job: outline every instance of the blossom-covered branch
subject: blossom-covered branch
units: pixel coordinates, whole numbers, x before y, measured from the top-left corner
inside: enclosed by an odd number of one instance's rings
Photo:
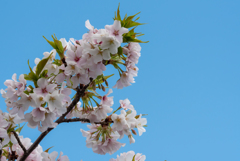
[[[82,39],[78,40],[71,38],[68,42],[65,38],[58,39],[54,34],[52,42],[44,37],[53,48],[50,52],[44,52],[42,59],[36,58],[35,61],[36,66],[32,68],[28,63],[30,71],[28,74],[21,74],[17,80],[17,74],[13,74],[12,79],[4,82],[7,87],[5,90],[1,90],[2,97],[4,97],[8,113],[3,113],[0,109],[0,161],[16,159],[20,161],[50,161],[57,160],[69,161],[68,156],[63,156],[61,151],[59,158],[57,152],[48,153],[48,149],[44,152],[39,144],[45,137],[51,131],[58,125],[62,123],[77,122],[82,122],[91,123],[86,126],[91,129],[87,131],[81,129],[82,134],[86,139],[86,144],[88,148],[92,148],[93,152],[100,154],[112,154],[125,144],[118,141],[126,135],[131,143],[135,142],[133,135],[137,135],[136,128],[140,136],[146,131],[147,121],[143,114],[137,114],[136,108],[132,105],[129,99],[120,100],[115,111],[113,105],[114,105],[113,96],[109,96],[113,91],[110,87],[106,95],[102,95],[98,94],[98,90],[106,91],[109,85],[107,80],[113,75],[103,75],[107,65],[112,65],[120,76],[113,88],[121,89],[135,83],[134,79],[138,73],[138,69],[136,65],[140,56],[141,46],[138,44],[144,42],[136,38],[142,35],[133,31],[137,26],[142,24],[132,19],[138,14],[131,16],[125,16],[122,20],[118,9],[112,25],[107,25],[102,29],[97,29],[92,26],[88,19],[84,24],[89,31],[82,36]],[[23,127],[19,124],[26,121],[29,128],[37,128],[41,133],[39,137],[32,143],[30,139],[19,135]],[[115,160],[119,161],[129,155],[131,160],[144,161],[145,157],[138,153],[129,152],[123,154]],[[32,81],[34,85],[27,85],[27,81]],[[123,47],[122,43],[127,43]]]
[[[88,83],[86,86],[84,86],[81,90],[79,86],[77,89],[77,91],[75,99],[74,99],[68,108],[67,112],[64,113],[56,122],[57,124],[58,122],[58,124],[62,122],[63,119],[64,121],[64,117],[70,112],[80,99],[83,95],[85,91],[89,85]],[[40,135],[37,139],[24,154],[20,160],[20,161],[24,161],[31,153],[39,144],[43,139],[50,131],[54,129],[55,128],[48,128],[47,130]],[[92,79],[91,80],[92,82]]]

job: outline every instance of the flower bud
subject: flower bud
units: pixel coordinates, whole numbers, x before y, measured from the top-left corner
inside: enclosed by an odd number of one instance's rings
[[[76,44],[80,45],[80,43],[77,39],[76,42]]]
[[[102,90],[105,92],[106,91],[104,86],[102,84],[101,86]]]
[[[106,86],[108,86],[108,83],[106,79],[105,81],[104,81]]]
[[[95,81],[93,81],[91,87],[92,85],[93,90],[95,91],[96,90],[96,86]]]
[[[137,135],[136,131],[133,129],[131,129],[132,133],[135,135]]]

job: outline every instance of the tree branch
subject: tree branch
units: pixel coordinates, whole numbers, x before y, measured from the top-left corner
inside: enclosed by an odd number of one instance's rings
[[[0,158],[1,160],[2,150],[2,149],[0,149]],[[2,138],[0,138],[0,141],[2,145]]]
[[[63,123],[76,122],[83,122],[90,123],[90,120],[89,119],[81,118],[75,118],[71,119],[64,119],[60,122]]]
[[[60,122],[62,123],[77,122],[82,122],[91,123],[89,119],[81,118],[74,118],[72,119],[64,119]],[[109,123],[113,123],[113,121],[108,121],[106,118],[104,121],[100,122],[94,122],[95,124],[108,125]]]
[[[94,79],[90,78],[90,82],[86,85],[81,88],[79,86],[77,89],[76,97],[74,99],[67,109],[67,112],[65,113],[54,122],[60,124],[63,119],[64,121],[65,116],[72,110],[79,101],[81,97],[83,97],[86,90],[90,84],[93,80]],[[25,160],[30,154],[39,144],[43,139],[50,131],[54,129],[55,128],[48,128],[47,130],[40,135],[37,139],[29,148],[26,153],[25,152],[19,161],[25,161]]]
[[[27,151],[26,149],[20,140],[17,133],[14,131],[11,132],[14,134],[14,135],[18,143],[24,152],[24,155]]]
[[[65,58],[62,58],[61,60],[63,63],[66,68],[67,66],[67,64]]]

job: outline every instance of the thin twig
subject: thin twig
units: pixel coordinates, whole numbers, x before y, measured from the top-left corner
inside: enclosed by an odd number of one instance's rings
[[[20,140],[17,133],[14,131],[11,132],[13,133],[15,137],[18,142],[18,143],[24,152],[25,153],[28,151],[26,149]]]

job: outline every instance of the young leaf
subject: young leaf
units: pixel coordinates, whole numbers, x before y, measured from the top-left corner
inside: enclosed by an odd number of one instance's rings
[[[62,65],[62,61],[57,59],[53,59],[55,60],[51,63],[54,64],[58,65],[56,66],[61,66]]]
[[[29,64],[29,60],[28,59],[28,64],[30,71],[31,72],[27,75],[28,74],[24,74],[24,77],[26,80],[33,81],[36,87],[38,78],[37,76],[33,71]]]
[[[120,57],[123,53],[123,50],[121,46],[119,47],[118,48],[118,53],[117,53]]]
[[[62,60],[64,57],[64,49],[62,45],[61,41],[57,40],[57,38],[55,34],[54,33],[54,37],[52,34],[53,41],[50,41],[48,40],[43,36],[50,45],[55,49],[56,49],[56,50]]]
[[[20,133],[25,125],[26,123],[24,125],[15,130],[16,132]]]
[[[47,63],[52,54],[53,53],[51,53],[48,58],[42,59],[38,64],[36,68],[36,74],[38,77]]]

